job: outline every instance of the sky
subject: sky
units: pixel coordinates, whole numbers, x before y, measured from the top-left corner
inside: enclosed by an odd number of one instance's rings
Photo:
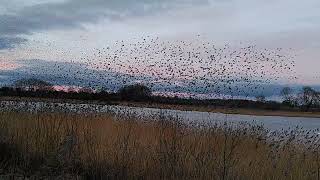
[[[262,48],[285,48],[294,56],[295,65],[295,74],[298,78],[293,83],[311,85],[320,85],[320,0],[314,0],[180,0],[40,0],[0,0],[0,70],[13,71],[24,65],[18,62],[25,60],[40,59],[45,61],[71,62],[81,62],[81,57],[88,56],[93,57],[94,49],[100,49],[112,45],[118,41],[135,42],[145,37],[158,38],[164,41],[176,41],[180,40],[189,41],[207,41],[221,46],[228,44],[232,46],[243,45],[256,45]]]

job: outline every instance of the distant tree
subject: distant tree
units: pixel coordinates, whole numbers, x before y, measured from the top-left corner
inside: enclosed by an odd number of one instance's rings
[[[303,87],[301,92],[300,93],[300,103],[303,108],[307,111],[311,108],[319,105],[319,92],[317,92],[312,88],[308,86],[304,86],[306,87]]]
[[[23,79],[19,80],[14,83],[14,87],[17,88],[25,90],[33,91],[38,90],[46,91],[53,90],[53,86],[52,84],[42,80],[34,78],[29,78],[31,79]]]
[[[91,88],[85,87],[79,89],[79,93],[86,93],[90,94],[94,92]]]
[[[9,94],[13,92],[13,88],[9,87],[1,87],[0,90],[0,96],[6,95],[10,95],[12,94]]]
[[[133,84],[135,85],[131,85],[125,86],[119,89],[118,94],[122,97],[120,98],[131,100],[143,100],[149,98],[152,94],[152,90],[148,87],[144,85],[140,84]]]
[[[283,104],[291,106],[295,106],[296,104],[295,99],[293,93],[293,89],[289,87],[285,87],[281,90],[280,95],[282,96]]]
[[[281,90],[280,94],[285,102],[286,101],[287,101],[291,99],[293,91],[290,87],[285,87]]]
[[[257,96],[256,97],[256,101],[259,102],[264,102],[262,103],[266,102],[266,97],[263,95],[259,95]]]
[[[96,90],[97,93],[107,93],[111,91],[106,87],[98,87]]]

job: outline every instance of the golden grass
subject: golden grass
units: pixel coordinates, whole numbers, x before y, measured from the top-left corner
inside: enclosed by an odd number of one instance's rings
[[[298,143],[292,134],[285,133],[272,137],[266,138],[266,131],[258,127],[243,125],[240,129],[227,125],[218,126],[218,125],[190,127],[185,125],[173,118],[169,119],[155,118],[151,120],[128,116],[119,116],[91,114],[87,115],[79,114],[45,113],[38,114],[3,112],[0,116],[0,174],[11,174],[12,176],[29,177],[37,179],[41,177],[57,177],[77,179],[208,179],[319,179],[319,171],[318,146],[313,143],[306,144]]]

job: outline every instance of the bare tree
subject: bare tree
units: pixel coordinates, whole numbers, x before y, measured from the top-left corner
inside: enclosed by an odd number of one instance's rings
[[[133,85],[125,86],[118,91],[118,92],[122,98],[133,100],[141,100],[150,97],[152,94],[152,90],[148,87],[144,85],[140,84],[135,84]]]
[[[257,96],[256,97],[256,101],[259,102],[266,102],[266,97],[263,95],[259,95]]]
[[[308,86],[304,86],[302,90],[299,96],[300,96],[300,103],[305,110],[308,111],[310,108],[315,107],[319,104],[319,92],[316,91],[312,88]]]
[[[53,90],[53,86],[52,84],[42,80],[33,78],[29,78],[31,79],[22,79],[15,82],[13,86],[16,88],[19,88],[25,90],[32,91],[39,90],[46,91]]]
[[[293,89],[289,87],[285,87],[281,90],[280,95],[281,95],[283,100],[283,104],[290,105],[288,106],[293,106],[297,103],[295,103],[295,99],[293,93]]]

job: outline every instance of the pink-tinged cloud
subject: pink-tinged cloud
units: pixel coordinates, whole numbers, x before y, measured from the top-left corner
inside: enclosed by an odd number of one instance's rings
[[[78,92],[80,88],[81,87],[70,86],[56,85],[52,87],[55,89],[53,90],[67,92],[72,92],[70,91],[74,92]]]
[[[177,92],[153,92],[153,95],[158,96],[171,97],[188,98],[205,99],[247,99],[254,100],[254,98],[247,96],[249,97],[243,96],[234,96],[222,94],[217,94],[209,93],[205,94],[201,93],[191,93],[183,92],[185,93]]]
[[[14,70],[20,67],[20,65],[14,63],[4,62],[0,62],[0,70]]]
[[[57,85],[53,86],[53,89],[56,91],[71,92],[83,92],[92,93],[96,92],[96,91],[90,88],[86,88],[77,86],[73,86],[61,85]]]

